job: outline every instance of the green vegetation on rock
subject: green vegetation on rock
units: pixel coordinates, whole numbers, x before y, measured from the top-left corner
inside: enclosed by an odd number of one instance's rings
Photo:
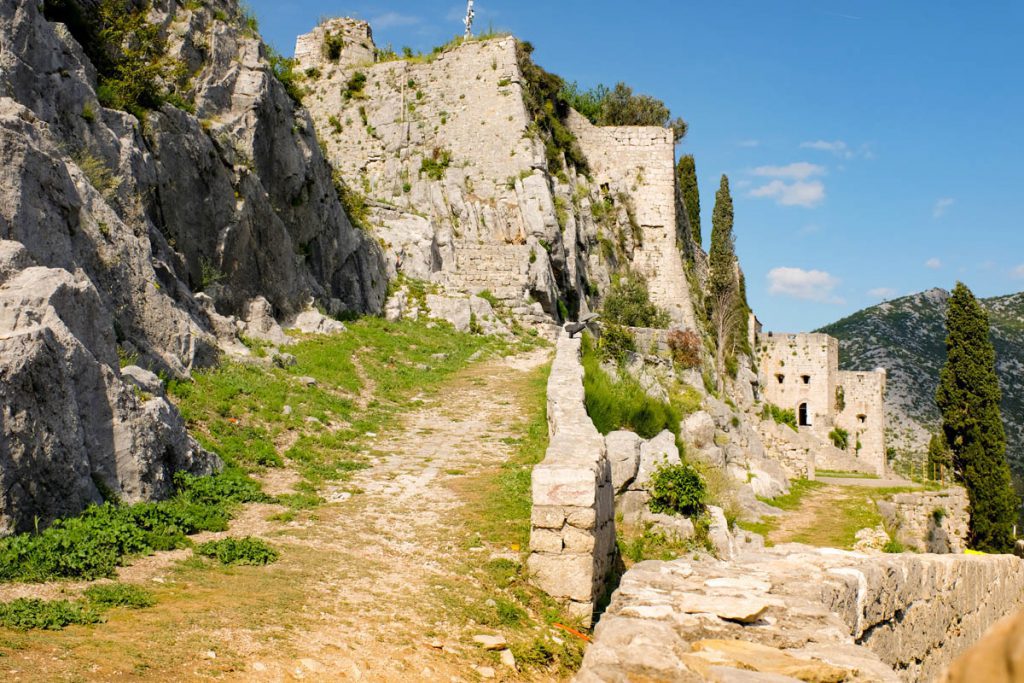
[[[610,289],[605,297],[601,310],[604,322],[625,326],[655,328],[666,328],[670,321],[669,313],[651,302],[646,279],[640,274],[633,271],[627,271],[613,276]]]
[[[612,89],[600,84],[589,90],[582,90],[576,82],[563,85],[560,96],[577,111],[597,126],[656,126],[672,129],[675,142],[680,141],[686,134],[689,125],[680,117],[672,118],[670,110],[663,101],[648,95],[634,94],[633,89],[625,83],[619,81]]]

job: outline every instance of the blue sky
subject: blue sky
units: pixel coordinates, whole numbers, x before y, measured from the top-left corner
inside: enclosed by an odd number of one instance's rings
[[[477,27],[510,31],[536,45],[535,60],[549,70],[585,86],[626,81],[637,91],[657,96],[691,124],[679,151],[695,155],[700,180],[705,245],[709,241],[710,217],[720,174],[729,175],[735,201],[737,250],[747,275],[749,300],[768,330],[801,331],[821,326],[880,300],[964,280],[980,297],[1024,291],[1024,2],[779,0],[657,1],[638,3],[574,0],[539,2],[477,0]],[[426,50],[460,32],[465,3],[455,0],[394,0],[379,2],[250,0],[266,40],[291,55],[296,35],[308,31],[321,16],[355,16],[372,21],[377,44]]]

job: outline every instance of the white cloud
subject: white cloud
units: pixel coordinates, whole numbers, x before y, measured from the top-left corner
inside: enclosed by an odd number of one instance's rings
[[[774,198],[777,204],[784,206],[799,206],[807,208],[811,208],[821,203],[825,197],[825,186],[819,181],[805,181],[799,180],[788,184],[782,180],[777,179],[750,191],[750,196],[756,198]]]
[[[389,11],[370,19],[371,26],[375,29],[384,29],[403,26],[412,26],[420,23],[421,19],[415,16],[398,13],[399,12]]]
[[[884,300],[894,298],[897,294],[897,290],[887,287],[880,287],[868,291],[867,293],[870,297]]]
[[[933,208],[933,217],[937,219],[945,215],[950,207],[955,203],[955,199],[946,197],[937,200]]]
[[[1024,279],[1024,264],[1020,264],[1015,268],[1011,271],[1011,277],[1018,279]]]
[[[827,152],[843,159],[853,159],[859,157],[866,159],[874,159],[875,155],[869,144],[863,144],[857,149],[851,148],[849,144],[842,140],[827,141],[818,139],[820,140],[801,142],[800,148],[823,152]]]
[[[759,147],[761,141],[754,139],[748,139],[736,142],[736,146],[743,148],[754,148]]]
[[[775,295],[782,295],[804,300],[824,303],[839,304],[845,303],[842,299],[834,295],[834,290],[840,283],[839,279],[824,271],[816,270],[807,270],[791,267],[778,267],[771,270],[767,275],[769,283],[769,293]]]
[[[936,257],[934,257],[927,260],[924,265],[930,269],[938,269],[942,267],[942,263],[940,259]]]
[[[782,166],[761,166],[753,169],[752,173],[757,176],[795,180],[805,180],[811,177],[825,174],[827,169],[822,166],[806,162],[797,162]]]

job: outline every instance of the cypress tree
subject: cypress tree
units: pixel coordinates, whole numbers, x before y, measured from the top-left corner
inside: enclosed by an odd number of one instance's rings
[[[735,275],[735,254],[733,230],[734,211],[727,176],[723,174],[720,181],[720,187],[717,193],[712,218],[712,229],[710,253],[710,288],[712,295],[716,298],[728,290],[735,290],[737,285]]]
[[[677,166],[677,175],[687,216],[690,224],[693,241],[698,246],[702,246],[702,234],[700,222],[700,206],[699,191],[693,155],[685,155],[680,160]]]
[[[995,369],[995,352],[990,336],[988,315],[965,285],[958,282],[949,300],[946,324],[947,360],[941,371],[935,400],[942,414],[944,436],[952,455],[954,475],[967,489],[971,506],[970,543],[976,549],[992,552],[1005,552],[1012,549],[1014,525],[1018,503],[1005,453],[1006,440],[1000,409],[1001,393]]]
[[[709,309],[709,316],[716,338],[716,364],[719,392],[723,391],[727,360],[733,358],[738,339],[737,335],[740,319],[745,315],[739,299],[739,283],[737,279],[733,232],[733,208],[727,177],[722,175],[712,217],[712,232],[709,258],[711,271],[708,284],[709,296],[707,302]]]

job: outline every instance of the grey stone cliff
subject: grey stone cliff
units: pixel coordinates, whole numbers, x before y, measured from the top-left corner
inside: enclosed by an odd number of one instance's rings
[[[0,4],[0,239],[4,239],[0,370],[4,377],[0,427],[1,529],[24,529],[37,516],[46,521],[100,500],[96,480],[130,501],[167,495],[174,470],[212,471],[217,461],[190,443],[178,412],[160,396],[140,400],[119,375],[118,353],[151,370],[182,378],[193,368],[214,362],[221,347],[239,349],[236,338],[252,299],[264,298],[272,318],[289,323],[317,302],[331,313],[380,311],[387,283],[379,246],[351,225],[340,203],[310,121],[271,72],[262,42],[243,25],[241,9],[233,0],[213,0],[191,10],[172,0],[155,0],[146,15],[166,40],[166,55],[191,75],[180,94],[189,112],[166,103],[140,120],[125,112],[102,107],[97,96],[97,72],[79,41],[85,39],[80,26],[68,26],[44,15],[44,3],[13,1]],[[66,3],[88,20],[98,11],[93,0]]]

